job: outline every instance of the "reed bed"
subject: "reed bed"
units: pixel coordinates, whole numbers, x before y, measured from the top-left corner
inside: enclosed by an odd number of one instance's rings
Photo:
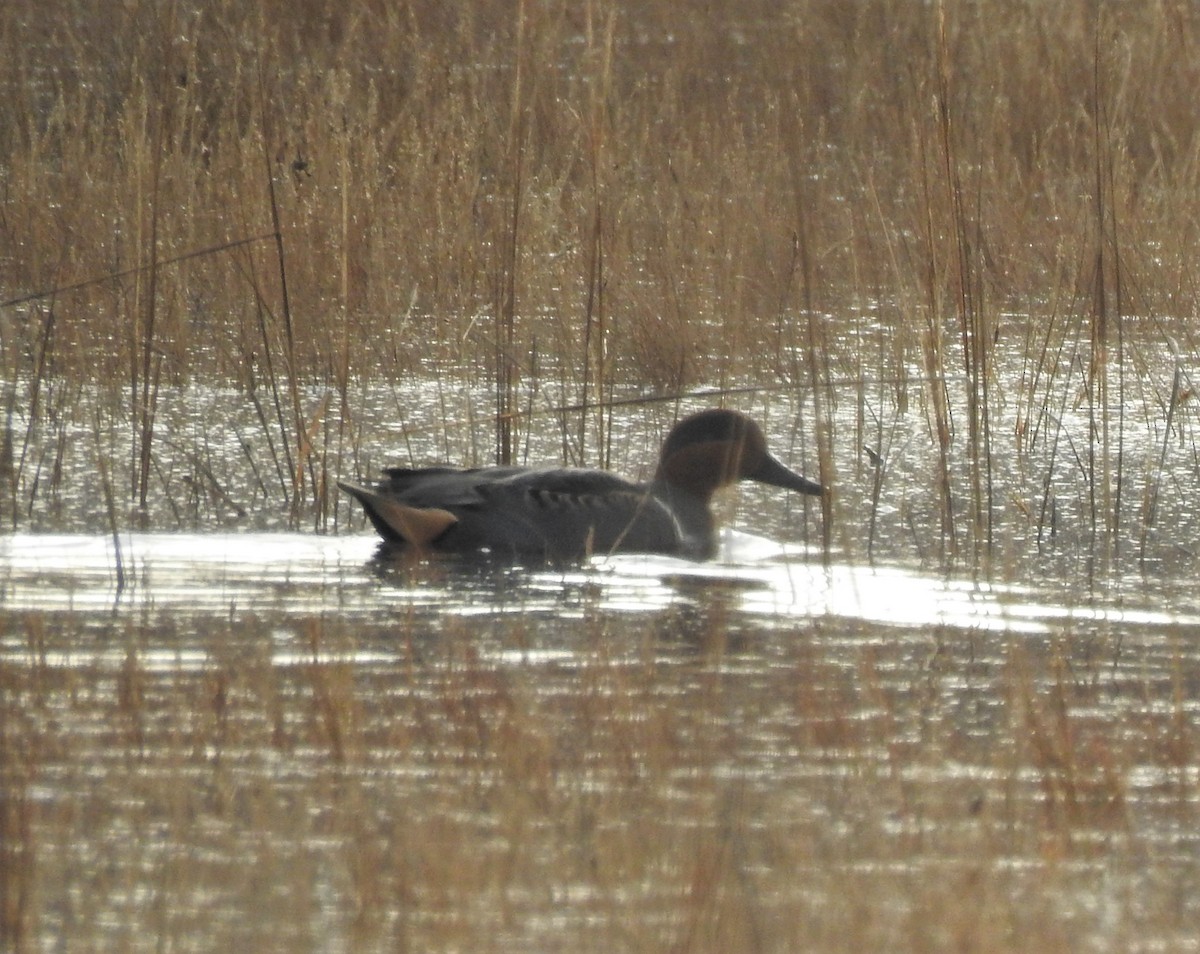
[[[340,525],[331,477],[382,456],[355,403],[356,386],[389,381],[402,408],[431,380],[478,386],[470,408],[450,407],[441,428],[490,424],[480,459],[520,459],[547,423],[569,461],[609,464],[620,401],[674,398],[698,387],[784,396],[787,415],[802,413],[823,477],[839,488],[824,528],[828,545],[872,555],[1001,564],[1069,529],[1099,567],[1126,558],[1160,560],[1163,513],[1185,511],[1179,489],[1195,476],[1193,386],[1197,146],[1191,105],[1199,18],[1184,4],[820,3],[637,6],[603,3],[339,5],[310,0],[299,5],[10,3],[0,12],[2,220],[0,311],[6,406],[3,494],[9,525],[45,524],[97,453],[107,454],[120,525],[177,526],[197,486],[222,496],[197,460],[214,456],[201,438],[183,449],[163,414],[195,385],[232,388],[258,420],[244,435],[241,485],[267,491],[269,512],[300,528]],[[903,478],[924,486],[919,532],[886,531],[877,497]],[[64,506],[50,523],[90,529],[87,507]],[[72,440],[80,417],[107,442]],[[902,461],[888,442],[907,421]]]

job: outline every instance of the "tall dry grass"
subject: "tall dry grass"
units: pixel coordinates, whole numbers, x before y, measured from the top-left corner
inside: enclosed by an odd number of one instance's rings
[[[1193,447],[1189,366],[1196,349],[1193,267],[1199,172],[1193,104],[1200,16],[1185,4],[829,3],[677,3],[333,4],[38,4],[15,1],[0,11],[1,317],[12,478],[5,483],[6,518],[18,524],[50,505],[31,447],[55,469],[53,403],[94,385],[114,423],[129,427],[117,460],[134,511],[178,509],[183,494],[165,476],[161,394],[196,381],[235,387],[259,419],[251,469],[293,525],[332,526],[331,475],[373,458],[350,394],[362,382],[394,381],[401,406],[410,381],[457,380],[491,394],[473,413],[495,425],[483,459],[520,459],[541,426],[529,412],[560,408],[561,454],[574,462],[611,463],[614,400],[747,385],[802,398],[824,477],[840,488],[825,521],[827,544],[860,547],[846,522],[891,493],[914,457],[926,492],[886,536],[929,558],[995,559],[1056,538],[1068,523],[1083,523],[1099,566],[1131,548],[1154,551],[1147,501],[1172,488],[1137,445]],[[1161,364],[1177,352],[1184,386]]]

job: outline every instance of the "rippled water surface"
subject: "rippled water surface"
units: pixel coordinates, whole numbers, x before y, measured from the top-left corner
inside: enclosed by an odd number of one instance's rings
[[[716,564],[633,556],[569,568],[517,568],[477,561],[422,562],[384,557],[372,537],[289,534],[80,536],[18,535],[1,538],[3,757],[14,791],[3,807],[9,932],[29,949],[460,950],[664,949],[733,950],[1000,948],[1186,949],[1200,928],[1200,772],[1195,761],[1200,606],[1185,593],[1152,602],[1135,586],[1099,601],[889,568],[841,565],[746,534],[728,533]]]

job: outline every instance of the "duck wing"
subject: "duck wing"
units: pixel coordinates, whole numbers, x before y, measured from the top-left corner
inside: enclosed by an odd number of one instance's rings
[[[479,489],[531,471],[527,467],[492,467],[468,469],[448,467],[431,467],[415,469],[395,467],[384,470],[384,480],[374,489],[380,493],[391,496],[408,505],[418,507],[439,507],[448,508],[481,506],[486,498]]]
[[[453,532],[492,549],[508,549],[562,559],[619,552],[675,552],[680,549],[681,531],[671,511],[648,488],[607,472],[582,469],[562,468],[538,470],[521,470],[477,484],[475,489],[483,503],[457,514],[459,521]]]
[[[492,467],[469,470],[448,468],[392,469],[385,472],[385,480],[374,490],[347,483],[340,485],[362,503],[370,519],[386,540],[457,551],[488,549],[563,559],[621,551],[675,553],[683,548],[680,528],[669,508],[646,487],[606,472],[573,468],[539,469]]]

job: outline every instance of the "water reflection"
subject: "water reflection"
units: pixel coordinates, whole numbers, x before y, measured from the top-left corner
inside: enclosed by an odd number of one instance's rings
[[[130,930],[163,946],[252,949],[472,948],[557,949],[566,933],[597,949],[620,949],[632,932],[654,946],[684,948],[696,919],[751,919],[788,950],[786,926],[826,918],[852,932],[860,913],[844,899],[863,896],[896,933],[913,909],[941,918],[1000,899],[1035,924],[1086,917],[1100,884],[1112,884],[1122,923],[1167,942],[1200,923],[1199,895],[1170,886],[1200,886],[1200,809],[1198,616],[1137,603],[1068,605],[1056,593],[899,569],[848,566],[743,534],[727,534],[718,562],[627,556],[570,567],[522,567],[462,558],[415,560],[380,553],[374,536],[132,534],[119,540],[127,586],[116,586],[116,546],[107,538],[12,536],[0,539],[0,706],[6,837],[22,856],[31,935],[45,948],[67,932],[100,949],[129,948]],[[1172,916],[1151,924],[1138,912],[1166,910]]]
[[[1119,595],[1113,604],[1063,605],[1059,593],[894,568],[823,563],[815,554],[735,531],[725,531],[718,560],[706,564],[657,555],[619,555],[580,565],[527,567],[484,557],[449,555],[425,558],[390,550],[366,536],[333,537],[293,534],[137,534],[122,536],[119,555],[126,583],[118,587],[118,551],[109,537],[18,535],[0,538],[0,585],[7,610],[239,611],[254,608],[289,614],[336,610],[357,616],[408,605],[459,617],[550,614],[565,621],[593,612],[644,614],[684,605],[744,614],[777,627],[805,617],[836,618],[901,627],[949,627],[1044,635],[1071,623],[1153,627],[1200,626],[1200,613],[1139,606]]]

